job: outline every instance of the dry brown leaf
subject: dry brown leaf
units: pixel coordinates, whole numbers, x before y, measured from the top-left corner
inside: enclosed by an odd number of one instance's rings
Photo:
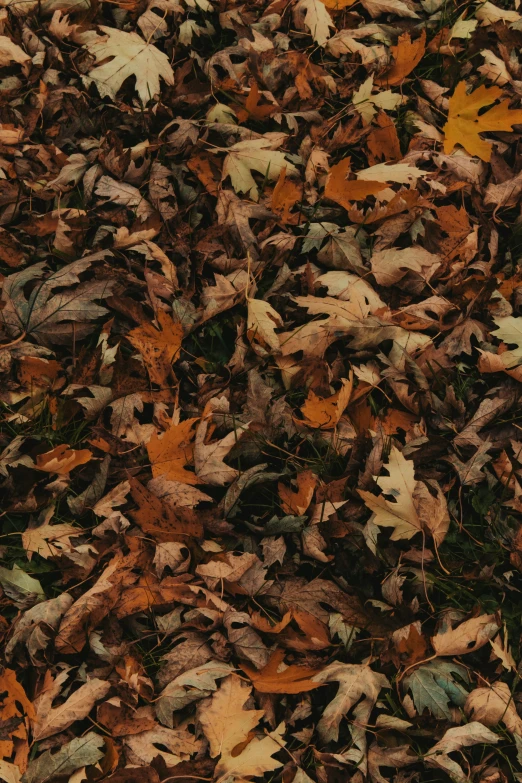
[[[281,731],[277,732],[278,741],[274,740],[270,734],[261,738],[251,735],[264,714],[264,710],[245,710],[244,706],[250,695],[252,689],[234,674],[223,680],[218,691],[209,699],[200,704],[198,711],[199,722],[210,745],[211,758],[220,757],[215,770],[215,776],[231,775],[241,779],[248,776],[260,776],[281,767],[282,763],[273,759],[272,755],[284,747],[284,743],[280,738]]]
[[[67,444],[61,444],[50,451],[42,454],[38,454],[36,458],[36,465],[39,470],[50,473],[63,474],[67,474],[80,465],[85,464],[91,460],[94,454],[89,450],[80,450],[70,449]]]
[[[278,485],[278,491],[281,501],[281,507],[286,514],[303,515],[307,510],[311,502],[317,483],[317,477],[310,469],[297,474],[296,478],[297,488],[297,493],[280,482]]]
[[[325,197],[343,206],[346,210],[350,210],[353,201],[358,201],[363,200],[368,196],[375,195],[388,187],[388,183],[368,180],[348,180],[347,176],[351,169],[350,158],[345,158],[339,163],[331,167],[327,180],[324,193]]]
[[[310,678],[319,674],[319,670],[304,666],[284,665],[284,650],[276,650],[265,667],[258,671],[243,663],[242,668],[251,680],[256,690],[263,693],[285,693],[292,694],[306,692],[321,686]]]
[[[171,427],[160,436],[154,434],[147,443],[147,449],[151,465],[152,473],[155,478],[163,476],[167,479],[193,485],[199,483],[198,476],[186,469],[186,465],[190,464],[193,460],[194,441],[195,433],[194,426],[198,419],[192,418]]]
[[[412,43],[410,35],[407,31],[399,36],[397,45],[389,47],[394,61],[391,67],[383,74],[375,80],[375,84],[383,86],[396,86],[402,84],[406,76],[411,73],[421,60],[425,52],[426,35],[426,31],[422,30],[421,36]]]
[[[454,627],[451,618],[444,618],[436,634],[432,637],[431,642],[436,654],[440,656],[449,656],[460,655],[473,652],[488,643],[490,639],[494,637],[500,628],[499,624],[495,615],[479,615],[463,622]]]
[[[104,697],[112,686],[109,681],[94,678],[85,683],[77,690],[61,705],[53,708],[52,703],[59,696],[62,686],[67,679],[69,673],[66,669],[54,679],[48,670],[43,683],[42,691],[34,703],[36,714],[33,729],[33,736],[36,741],[42,740],[66,729],[76,721],[85,719],[96,702]]]
[[[162,388],[168,384],[168,380],[172,373],[172,365],[179,355],[183,334],[182,324],[174,322],[170,316],[162,310],[158,310],[156,318],[162,330],[155,329],[152,325],[147,323],[134,329],[127,334],[127,339],[140,353],[148,371],[151,382],[157,384]]]

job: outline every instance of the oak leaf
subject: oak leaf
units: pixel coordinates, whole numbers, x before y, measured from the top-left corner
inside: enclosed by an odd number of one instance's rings
[[[468,95],[466,91],[466,82],[460,81],[449,101],[448,121],[443,129],[445,135],[444,152],[448,155],[458,143],[469,153],[478,157],[483,161],[490,162],[492,147],[491,143],[480,139],[479,132],[511,131],[513,124],[522,123],[522,109],[513,110],[509,108],[509,100],[505,100],[479,115],[480,111],[500,98],[503,92],[501,88],[495,86],[489,87],[482,85]]]

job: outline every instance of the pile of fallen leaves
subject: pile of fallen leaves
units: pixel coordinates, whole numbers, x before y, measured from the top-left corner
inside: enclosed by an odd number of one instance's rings
[[[371,783],[507,783],[522,779],[521,627],[522,599],[522,324],[522,14],[511,0],[459,3],[447,0],[4,0],[0,2],[0,419],[1,555],[0,780],[10,783],[151,783],[190,782]]]

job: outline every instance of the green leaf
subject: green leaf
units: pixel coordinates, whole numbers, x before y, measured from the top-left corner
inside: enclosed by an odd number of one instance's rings
[[[28,768],[22,778],[22,783],[44,783],[58,776],[68,776],[81,767],[94,764],[104,756],[104,738],[92,732],[81,737],[73,740],[64,746],[55,754],[48,750],[30,763]]]
[[[467,691],[455,681],[452,675],[457,674],[467,682],[469,678],[466,669],[460,665],[444,661],[433,661],[425,665],[421,666],[404,679],[405,687],[411,691],[415,706],[420,716],[426,708],[438,719],[451,719],[452,715],[450,707],[450,702],[456,706],[463,706],[467,696]]]
[[[40,601],[45,600],[45,594],[39,581],[30,576],[15,563],[10,571],[8,568],[0,567],[0,582],[7,596],[20,608],[28,608]]]

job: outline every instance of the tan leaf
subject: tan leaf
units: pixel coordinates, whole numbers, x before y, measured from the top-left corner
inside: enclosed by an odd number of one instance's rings
[[[267,302],[263,300],[253,299],[248,300],[247,335],[249,340],[254,350],[261,356],[266,356],[272,353],[280,353],[280,346],[279,339],[275,332],[275,328],[283,326],[283,320],[277,311]]]
[[[90,461],[93,457],[91,450],[80,450],[70,449],[67,444],[61,444],[50,451],[42,454],[38,454],[36,458],[36,465],[39,470],[50,473],[63,474],[68,474],[75,468]]]
[[[468,696],[464,708],[466,714],[474,720],[478,721],[486,726],[495,726],[502,721],[510,733],[522,736],[522,719],[518,714],[511,690],[505,682],[497,682],[491,685],[474,689]]]
[[[274,760],[271,756],[282,748],[285,744],[280,738],[278,743],[270,735],[260,738],[250,736],[264,714],[264,710],[245,710],[244,706],[250,695],[252,688],[235,675],[229,675],[222,683],[218,691],[213,694],[212,698],[201,703],[198,711],[199,721],[210,746],[210,754],[212,758],[220,756],[214,773],[216,777],[231,775],[240,778],[247,776],[261,776],[265,772],[272,771],[283,766],[281,762]],[[278,729],[277,733],[278,739],[282,732]]]
[[[97,701],[106,695],[111,686],[109,681],[94,678],[85,683],[77,690],[60,706],[52,708],[53,701],[59,696],[62,686],[68,677],[68,670],[61,672],[54,680],[49,670],[46,674],[41,695],[35,701],[36,717],[33,729],[33,736],[36,741],[49,737],[67,728],[78,720],[83,720],[89,713]]]
[[[494,615],[481,615],[465,621],[453,628],[450,619],[444,618],[436,634],[431,640],[435,652],[440,656],[449,656],[460,655],[473,652],[486,644],[498,631],[500,627]]]

